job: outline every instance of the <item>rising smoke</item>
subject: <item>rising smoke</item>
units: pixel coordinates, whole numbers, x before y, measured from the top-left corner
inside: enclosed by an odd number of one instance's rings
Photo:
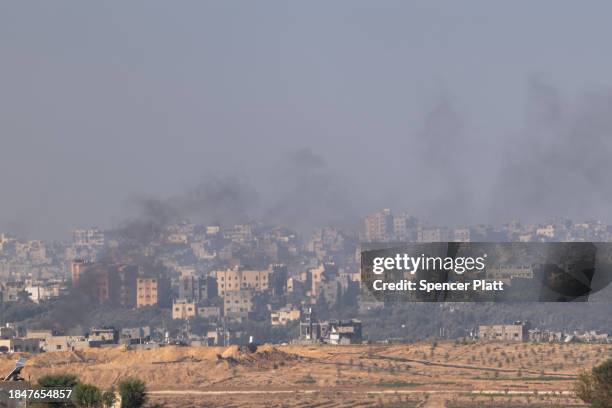
[[[231,224],[257,220],[307,231],[316,226],[335,225],[356,229],[361,218],[370,211],[383,207],[406,210],[434,224],[461,225],[483,223],[498,224],[515,219],[542,223],[555,216],[580,220],[596,218],[611,221],[608,204],[612,198],[612,185],[607,181],[612,168],[609,158],[612,148],[612,92],[589,93],[573,99],[564,98],[556,87],[537,78],[528,81],[525,120],[519,131],[493,136],[497,143],[487,144],[488,136],[475,136],[467,115],[459,112],[453,99],[446,95],[426,111],[416,129],[388,146],[391,157],[395,150],[406,151],[400,172],[389,172],[385,160],[370,169],[351,171],[310,148],[302,148],[287,152],[275,165],[263,185],[245,177],[215,175],[183,194],[167,199],[139,197],[132,201],[138,207],[137,216],[127,221],[121,229],[126,237],[150,242],[167,224],[187,219],[205,223]],[[355,182],[365,170],[373,174],[371,187]]]
[[[612,173],[612,162],[609,157],[612,152],[612,92],[589,93],[573,100],[564,99],[557,88],[539,79],[532,79],[529,84],[526,122],[523,130],[508,140],[499,156],[502,160],[499,169],[499,177],[490,194],[492,218],[519,217],[543,221],[554,216],[582,219],[596,219],[611,220],[609,206],[612,195],[612,185],[609,178]]]

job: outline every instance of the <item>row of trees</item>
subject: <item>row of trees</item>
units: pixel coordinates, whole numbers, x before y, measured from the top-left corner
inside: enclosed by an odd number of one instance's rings
[[[146,387],[144,382],[135,378],[127,378],[118,383],[117,389],[112,388],[107,390],[103,390],[94,385],[81,382],[77,376],[72,374],[52,374],[41,377],[38,381],[38,387],[47,388],[73,389],[71,400],[66,402],[51,402],[39,403],[34,405],[41,408],[45,407],[86,408],[109,408],[114,406],[117,398],[117,393],[120,396],[121,408],[139,408],[143,407],[146,401]]]

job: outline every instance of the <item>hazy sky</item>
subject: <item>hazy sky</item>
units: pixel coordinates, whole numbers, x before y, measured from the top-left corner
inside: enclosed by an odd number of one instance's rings
[[[532,220],[553,216],[609,219],[612,124],[612,3],[606,1],[498,1],[333,1],[309,2],[233,1],[156,2],[6,1],[0,3],[0,229],[31,237],[64,238],[76,226],[113,226],[138,209],[133,203],[143,196],[184,203],[185,216],[205,217],[238,199],[245,202],[230,208],[245,216],[314,223],[345,222],[382,206],[409,211],[430,221],[454,223],[501,222],[516,218]]]

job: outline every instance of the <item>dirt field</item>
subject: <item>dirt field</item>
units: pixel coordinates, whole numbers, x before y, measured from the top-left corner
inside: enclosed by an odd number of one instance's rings
[[[570,392],[577,374],[612,356],[612,345],[566,344],[524,344],[482,343],[463,345],[443,341],[432,348],[432,343],[380,346],[260,346],[255,353],[240,351],[238,347],[216,348],[165,347],[146,351],[127,351],[122,347],[86,350],[82,352],[58,352],[29,355],[23,375],[33,381],[44,374],[66,372],[78,374],[82,380],[103,387],[110,387],[123,377],[136,376],[147,382],[151,401],[170,407],[269,407],[339,407],[368,406],[405,407],[450,407],[459,408],[472,406],[509,407],[522,406],[581,405]],[[17,356],[4,354],[0,359],[0,370],[8,372]]]

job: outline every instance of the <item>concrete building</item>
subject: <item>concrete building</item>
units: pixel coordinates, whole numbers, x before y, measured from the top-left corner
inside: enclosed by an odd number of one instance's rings
[[[104,233],[97,228],[91,228],[89,229],[76,229],[72,231],[74,245],[78,246],[82,246],[101,247],[105,245],[105,238]]]
[[[1,298],[2,302],[13,302],[18,301],[21,295],[25,288],[23,282],[17,281],[10,281],[8,282],[0,283],[1,292],[2,296]]]
[[[118,289],[118,301],[121,306],[128,308],[134,308],[137,304],[137,287],[138,267],[134,265],[119,265],[117,268],[116,277]]]
[[[8,339],[0,339],[0,353],[27,352],[32,353],[36,353],[41,351],[40,339],[28,338],[10,338]]]
[[[61,283],[57,282],[53,283],[35,283],[29,284],[23,288],[27,292],[31,301],[38,304],[42,301],[48,300],[53,298],[58,297],[64,293],[65,289]]]
[[[417,233],[417,241],[421,243],[438,242],[446,242],[450,241],[454,239],[454,235],[446,228],[425,228],[423,229],[419,229]]]
[[[354,319],[342,321],[343,320],[318,321],[311,310],[307,310],[303,315],[300,324],[300,336],[295,342],[301,344],[309,344],[324,343],[338,345],[358,344],[362,342],[362,325],[361,321]]]
[[[385,242],[392,239],[393,231],[393,217],[390,209],[382,209],[384,210],[368,215],[364,221],[364,233],[363,237],[366,242]]]
[[[220,327],[218,327],[214,330],[208,331],[204,340],[204,345],[209,346],[227,346],[231,344],[236,344],[241,332],[237,332],[232,330],[224,330]]]
[[[327,331],[328,335],[327,343],[334,345],[343,345],[358,344],[362,342],[362,326],[361,321],[353,319],[346,321],[330,321]]]
[[[40,347],[41,350],[46,352],[61,351],[73,351],[88,348],[89,344],[86,337],[82,336],[73,336],[57,335],[53,330],[27,330],[26,339],[34,339],[39,341]]]
[[[217,292],[217,285],[214,279],[209,277],[204,277],[188,274],[190,275],[182,276],[179,280],[179,294],[178,298],[198,303],[216,296]]]
[[[102,345],[111,344],[117,344],[119,339],[119,332],[115,328],[111,327],[103,327],[101,328],[91,328],[88,335],[88,342],[90,347],[97,347]]]
[[[141,344],[150,340],[152,332],[150,326],[142,326],[144,327],[122,328],[120,334],[120,342],[130,344]]]
[[[509,325],[480,325],[478,331],[478,338],[487,341],[504,341],[523,342],[528,340],[530,326],[528,322],[517,321]]]
[[[299,309],[287,306],[276,311],[271,312],[271,324],[274,326],[282,326],[287,325],[287,323],[291,321],[295,321],[299,320],[301,316],[301,312]]]
[[[567,336],[562,332],[558,331],[544,330],[535,328],[537,329],[532,329],[528,330],[528,340],[531,342],[542,343],[549,342],[547,343],[558,342],[563,342]]]
[[[70,351],[81,350],[89,347],[89,344],[87,340],[84,336],[51,336],[44,339],[42,346],[43,351],[49,352],[58,351]]]
[[[337,266],[333,263],[325,263],[313,268],[308,270],[307,280],[309,284],[309,290],[308,295],[314,297],[318,297],[320,293],[320,288],[322,283],[326,281],[331,281],[337,277],[339,271]]]
[[[159,301],[160,289],[159,282],[158,278],[149,278],[139,277],[137,280],[137,299],[136,304],[138,308],[157,305]]]
[[[393,239],[399,241],[413,241],[416,237],[416,228],[418,223],[415,217],[411,216],[406,213],[404,213],[393,217]]]
[[[224,236],[233,242],[242,243],[252,240],[254,231],[254,224],[238,224],[224,231]]]
[[[591,343],[608,343],[612,342],[612,340],[607,333],[599,333],[596,331],[592,330],[590,331],[583,331],[585,332],[578,331],[574,331],[572,337],[578,341],[582,342]]]
[[[197,309],[197,314],[198,316],[206,319],[215,320],[219,320],[221,316],[221,310],[219,306],[199,306],[198,304]]]
[[[325,271],[325,265],[321,264],[315,268],[308,269],[308,279],[309,287],[308,294],[311,296],[316,297],[318,293],[317,289],[318,289],[319,285],[323,279],[323,275]]]
[[[195,317],[197,313],[197,309],[194,302],[188,302],[184,300],[175,300],[172,307],[172,319],[185,319]]]
[[[247,318],[253,309],[253,289],[244,289],[237,291],[227,291],[224,297],[224,316],[238,319]]]
[[[76,259],[71,262],[70,269],[71,278],[72,286],[75,287],[78,285],[78,282],[82,273],[83,273],[84,268],[91,262],[88,262],[82,259]]]
[[[27,338],[33,338],[40,339],[44,341],[45,339],[54,335],[55,333],[51,330],[27,330],[26,337]]]
[[[84,294],[99,303],[104,303],[113,300],[113,295],[118,287],[116,269],[113,265],[109,265],[100,263],[92,263],[79,260],[72,262],[71,271],[73,288]]]
[[[238,291],[242,289],[251,289],[260,292],[268,289],[270,278],[273,272],[271,268],[264,270],[242,270],[239,268],[235,268],[216,272],[215,273],[217,284],[217,291],[219,295],[223,297],[229,292],[234,291]]]
[[[71,265],[71,270],[72,284],[73,288],[97,301],[99,303],[116,303],[124,307],[131,308],[137,306],[138,302],[137,293],[137,279],[139,271],[138,267],[134,265],[102,263],[103,262],[88,262],[81,260],[74,260]]]

